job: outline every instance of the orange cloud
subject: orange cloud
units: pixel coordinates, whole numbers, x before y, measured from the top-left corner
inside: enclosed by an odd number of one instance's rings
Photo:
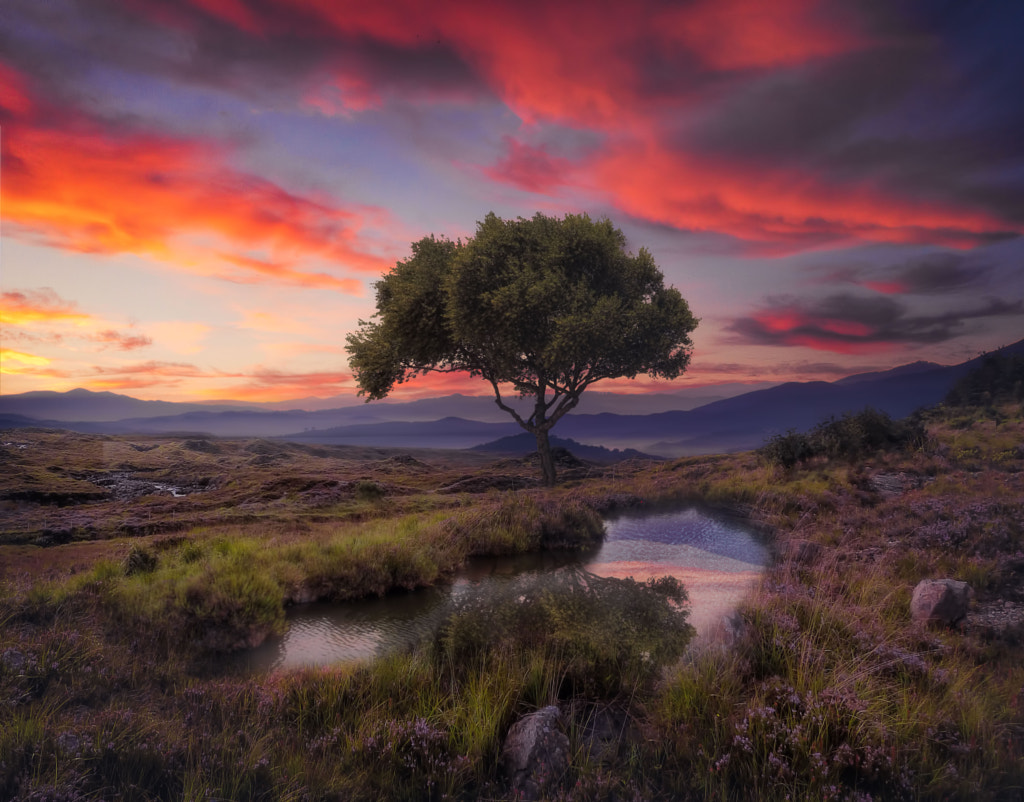
[[[382,218],[382,210],[358,207],[342,208],[330,200],[298,196],[269,181],[223,167],[227,153],[211,144],[152,134],[113,132],[80,115],[63,113],[59,125],[39,124],[30,115],[4,131],[4,217],[17,235],[31,235],[57,247],[78,252],[131,253],[149,256],[202,273],[213,273],[232,280],[266,281],[362,294],[362,282],[302,268],[310,260],[333,263],[346,270],[376,275],[392,263],[370,251],[359,232],[366,217]],[[17,94],[14,101],[23,112],[33,109]],[[270,254],[269,260],[250,256],[253,248]],[[213,244],[195,244],[213,238]]]
[[[249,373],[247,382],[230,386],[207,390],[203,395],[209,399],[222,398],[235,398],[241,400],[267,402],[282,401],[303,397],[313,396],[324,397],[347,393],[356,394],[351,373],[336,371],[296,373],[259,368]]]
[[[25,366],[32,368],[36,368],[48,365],[51,361],[44,357],[8,349],[0,349],[0,372],[13,374],[25,372]],[[13,366],[11,362],[19,363]]]
[[[63,300],[51,289],[45,288],[39,290],[22,292],[16,291],[3,292],[0,296],[0,320],[7,326],[20,326],[36,323],[68,322],[83,323],[92,319],[90,315],[80,312],[74,303]]]
[[[150,337],[143,335],[130,335],[108,329],[91,336],[90,339],[96,342],[106,345],[115,347],[119,350],[126,351],[149,346],[153,342]]]
[[[280,282],[302,286],[313,286],[326,289],[334,289],[352,295],[363,295],[364,284],[361,280],[346,278],[339,278],[320,272],[309,272],[294,268],[293,263],[281,261],[276,262],[235,254],[221,252],[217,255],[225,261],[245,269],[223,277],[243,283],[255,283],[265,277],[276,279]],[[383,262],[373,262],[376,266],[368,272],[381,272],[384,268]]]
[[[112,328],[110,324],[97,317],[80,311],[75,303],[61,298],[50,287],[36,290],[3,292],[0,296],[0,320],[5,326],[5,337],[14,341],[60,343],[68,334],[68,330],[61,328],[66,324],[72,324],[70,336],[126,351],[152,345],[152,339],[144,334],[123,333]]]

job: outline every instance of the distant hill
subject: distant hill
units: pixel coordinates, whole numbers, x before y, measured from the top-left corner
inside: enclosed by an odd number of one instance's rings
[[[688,412],[652,416],[645,432],[633,431],[634,437],[653,432],[658,426],[667,435],[651,441],[644,450],[666,456],[742,450],[758,447],[767,437],[790,430],[806,431],[822,420],[848,412],[856,412],[870,406],[883,411],[895,418],[905,417],[917,409],[940,403],[959,380],[981,365],[987,354],[954,366],[932,366],[928,363],[920,363],[874,374],[865,374],[836,382],[789,383],[710,404]],[[561,432],[586,441],[588,436],[575,427],[577,421],[567,421]],[[1007,355],[1024,353],[1023,340],[992,353]]]
[[[947,366],[925,361],[917,361],[885,371],[872,372],[852,375],[835,381],[834,384],[842,386],[881,379],[892,378],[899,375],[907,376],[943,368]]]
[[[579,407],[557,424],[558,435],[584,445],[633,450],[668,457],[756,448],[769,436],[789,430],[805,431],[824,419],[872,406],[898,418],[942,401],[956,382],[982,363],[985,355],[957,366],[943,366],[921,361],[887,371],[854,375],[835,382],[793,382],[759,389],[688,408],[674,397],[694,400],[715,392],[715,388],[692,388],[680,393],[638,396],[590,392]],[[93,433],[203,433],[215,436],[273,436],[302,441],[408,448],[468,448],[522,432],[489,396],[454,395],[417,401],[361,404],[324,410],[219,409],[215,407],[144,401],[114,394],[73,391],[69,393],[30,393],[0,398],[0,425],[5,427],[48,426]],[[992,353],[1005,355],[1024,354],[1024,340]],[[682,407],[650,413],[646,410],[678,402]],[[742,387],[733,384],[725,392],[738,392]],[[112,417],[126,410],[123,418]]]
[[[467,449],[482,442],[489,441],[522,431],[509,417],[506,423],[493,423],[470,420],[456,417],[448,417],[428,422],[414,422],[397,421],[382,423],[343,426],[290,434],[283,438],[292,441],[311,442],[340,445],[359,445],[401,448],[430,448]]]
[[[214,403],[188,403],[142,400],[114,393],[77,389],[65,392],[40,391],[0,396],[0,415],[19,415],[34,419],[75,423],[99,422],[116,423],[127,422],[151,431],[166,431],[191,427],[194,421],[201,421],[211,427],[210,434],[227,435],[275,436],[310,428],[327,428],[344,425],[393,421],[432,421],[446,417],[458,417],[486,422],[507,422],[510,418],[496,405],[492,395],[473,396],[458,394],[412,401],[385,400],[368,404],[352,395],[324,399],[308,398],[282,402],[260,403],[233,401]],[[584,395],[577,411],[586,413],[647,414],[671,410],[686,410],[772,384],[768,383],[753,385],[731,383],[709,387],[685,388],[672,393],[646,394],[629,394],[592,391]],[[530,403],[513,397],[507,403],[526,411]]]
[[[609,464],[630,459],[657,459],[634,449],[610,449],[600,446],[587,445],[579,443],[574,440],[551,436],[549,440],[552,448],[560,447],[566,449],[578,458],[601,464]],[[494,441],[474,446],[469,450],[509,454],[523,454],[536,451],[536,438],[526,431],[519,434],[505,437]]]
[[[39,391],[10,395],[0,396],[0,415],[20,415],[40,420],[91,422],[96,421],[112,422],[128,418],[147,417],[177,414],[200,410],[213,412],[230,410],[235,408],[227,405],[216,406],[160,401],[146,401],[110,392],[95,392],[80,388],[65,392]]]

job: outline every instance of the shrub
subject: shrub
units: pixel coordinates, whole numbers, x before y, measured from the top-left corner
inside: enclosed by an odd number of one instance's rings
[[[831,459],[856,460],[880,451],[907,450],[922,446],[926,438],[926,432],[920,423],[911,419],[895,422],[887,413],[871,408],[867,408],[856,414],[846,414],[840,419],[832,418],[817,425],[809,436],[814,451]]]
[[[834,417],[819,423],[807,435],[790,430],[787,434],[773,436],[756,452],[767,463],[789,469],[817,457],[855,461],[882,451],[903,451],[921,447],[926,442],[927,434],[921,422],[913,417],[895,422],[887,413],[871,408],[866,408],[858,413],[848,413],[838,419]]]
[[[355,495],[360,499],[366,501],[378,501],[386,495],[386,489],[374,481],[368,480],[361,480],[355,484]]]
[[[675,578],[665,577],[642,584],[632,579],[601,578],[582,569],[570,569],[548,577],[526,577],[510,583],[490,598],[457,602],[440,627],[434,645],[435,654],[457,667],[471,666],[502,652],[536,651],[560,663],[564,692],[596,698],[610,698],[630,692],[653,677],[658,668],[681,655],[694,631],[686,621],[685,590]]]
[[[205,647],[218,651],[228,651],[258,644],[270,633],[282,631],[285,623],[282,591],[274,581],[253,569],[231,563],[227,563],[209,567],[185,585],[179,595],[178,607],[185,618],[188,631],[196,636]]]
[[[790,430],[784,435],[776,435],[770,438],[758,451],[759,456],[768,463],[788,469],[795,467],[799,463],[807,462],[814,454],[811,442],[805,434]]]
[[[129,575],[141,573],[151,573],[156,570],[158,562],[157,556],[149,550],[143,547],[137,546],[133,546],[129,552],[125,560],[125,574]]]

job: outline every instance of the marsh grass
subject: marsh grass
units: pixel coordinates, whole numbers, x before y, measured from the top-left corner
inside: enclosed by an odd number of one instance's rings
[[[382,498],[362,498],[352,489],[325,488],[330,502],[308,506],[308,481],[256,488],[269,497],[243,521],[206,520],[173,536],[132,539],[106,560],[54,583],[7,583],[0,594],[0,723],[0,799],[501,799],[509,796],[498,769],[501,739],[519,715],[555,703],[565,711],[574,763],[551,798],[563,800],[1015,799],[1024,787],[1024,667],[1021,642],[964,629],[928,630],[909,621],[909,595],[919,579],[946,575],[973,582],[979,607],[1021,597],[1016,561],[1024,552],[1024,456],[1012,446],[1024,427],[1018,416],[956,413],[926,418],[931,438],[920,450],[875,453],[859,464],[820,458],[789,469],[766,464],[751,453],[632,465],[555,490],[441,496],[395,491],[399,485],[426,487],[425,474],[352,473],[386,490]],[[204,655],[276,626],[288,600],[300,597],[344,599],[440,581],[471,555],[591,543],[601,530],[595,512],[694,500],[735,511],[772,530],[778,559],[740,610],[733,644],[681,653],[688,635],[675,618],[671,589],[567,577],[563,591],[518,588],[489,608],[453,607],[436,639],[422,648],[365,663],[255,677],[227,675]],[[622,737],[612,754],[600,758],[587,736],[597,710],[613,710]],[[790,559],[787,539],[811,540],[823,549],[813,562]],[[904,478],[899,496],[883,495],[871,482],[880,473]],[[221,491],[241,500],[253,492],[242,477]],[[199,461],[223,459],[237,446],[218,442],[219,454],[199,452]]]

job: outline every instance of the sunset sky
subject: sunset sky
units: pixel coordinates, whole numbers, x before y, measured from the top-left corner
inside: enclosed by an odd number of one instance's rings
[[[645,246],[700,319],[691,369],[677,382],[604,383],[598,389],[667,391],[719,382],[825,379],[926,359],[951,365],[1024,336],[1024,2],[860,0],[705,0],[416,2],[412,0],[4,0],[0,12],[1,393],[86,387],[148,399],[265,401],[355,393],[344,350],[345,335],[374,311],[373,282],[425,234],[467,237],[489,210],[506,217],[585,212],[610,219],[627,234],[631,251]],[[407,396],[487,392],[480,382],[450,376],[402,385]]]

